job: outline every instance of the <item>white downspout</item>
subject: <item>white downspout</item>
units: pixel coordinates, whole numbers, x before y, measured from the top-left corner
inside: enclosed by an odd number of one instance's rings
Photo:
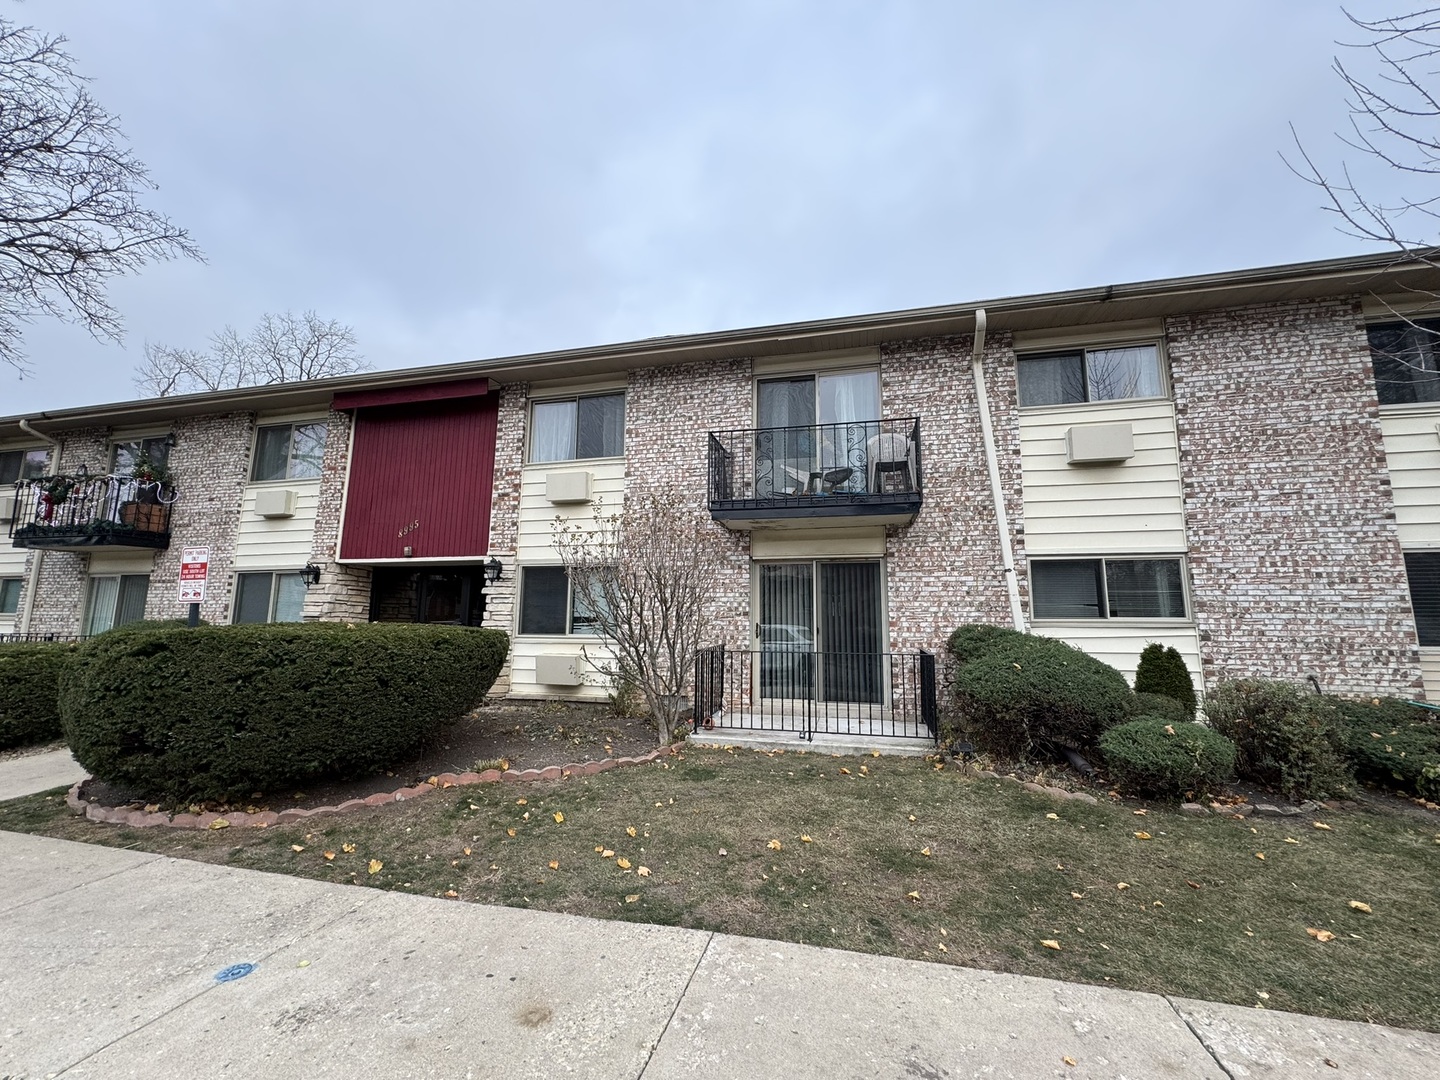
[[[988,474],[997,523],[1003,570],[1008,593],[1014,629],[1024,632],[1026,628],[1013,556],[1008,519],[995,445],[983,368],[983,352],[987,321],[985,309],[979,307],[975,312],[972,366],[976,389]]]
[[[44,553],[44,549],[35,549],[32,559],[25,592],[25,600],[18,629],[19,634],[24,635],[29,633],[33,610]],[[52,472],[58,472],[61,447],[59,441],[33,428],[28,421],[22,418],[18,422],[19,428],[28,434],[49,444],[53,449]]]

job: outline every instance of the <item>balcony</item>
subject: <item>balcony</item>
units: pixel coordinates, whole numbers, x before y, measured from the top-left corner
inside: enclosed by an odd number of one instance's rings
[[[728,528],[741,531],[757,528],[797,528],[821,525],[898,525],[911,523],[921,507],[922,495],[920,425],[917,417],[792,427],[710,432],[708,442],[708,493],[711,518]]]
[[[83,474],[22,480],[15,485],[9,532],[14,547],[44,550],[80,550],[98,548],[126,550],[152,550],[168,548],[170,541],[170,514],[178,493],[173,485],[115,476],[91,477]]]

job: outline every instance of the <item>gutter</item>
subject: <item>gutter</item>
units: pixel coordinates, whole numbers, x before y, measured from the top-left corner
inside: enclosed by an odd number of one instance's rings
[[[45,553],[43,549],[34,550],[25,591],[25,601],[17,630],[22,635],[29,633],[42,562]],[[48,443],[53,449],[52,471],[58,473],[60,462],[61,445],[60,441],[33,428],[27,419],[21,418],[18,422],[18,427],[27,434]]]
[[[983,352],[987,321],[985,308],[976,308],[972,362],[988,475],[995,512],[1002,560],[1002,570],[1007,588],[1014,628],[1025,633],[1024,617],[1014,563],[1010,532],[996,450],[983,368]]]

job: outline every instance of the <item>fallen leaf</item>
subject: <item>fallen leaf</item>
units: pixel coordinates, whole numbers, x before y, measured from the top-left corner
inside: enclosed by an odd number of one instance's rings
[[[1076,900],[1083,899],[1085,894],[1084,893],[1076,892],[1072,891],[1070,894],[1071,898]]]
[[[1176,733],[1172,725],[1166,725],[1163,729],[1167,735],[1175,735]]]
[[[1131,812],[1135,816],[1148,816],[1148,809],[1138,809]]]
[[[208,828],[213,830],[217,830],[227,828],[230,826],[230,822],[224,818],[218,818],[211,822]]]
[[[931,849],[927,846],[920,850],[920,854],[928,858],[932,855]]]
[[[1321,942],[1327,942],[1333,940],[1336,935],[1331,931],[1311,927],[1306,929],[1307,934]]]
[[[553,871],[558,871],[559,867],[559,864],[557,860],[551,860],[548,864],[549,869]]]
[[[772,839],[767,842],[767,849],[777,851],[782,850],[782,843],[777,839]]]
[[[1263,852],[1256,852],[1254,857],[1260,860],[1264,861],[1266,857]]]
[[[1152,906],[1157,907],[1165,907],[1164,902],[1157,900],[1152,902]]]
[[[718,855],[722,857],[726,856],[728,853],[726,849],[722,848],[718,850]]]
[[[1312,822],[1312,827],[1319,830],[1328,831],[1333,831],[1331,826],[1325,823],[1316,821],[1317,822]]]
[[[807,834],[802,834],[800,838],[802,842],[807,844],[812,842],[812,838]]]
[[[1352,909],[1367,914],[1374,914],[1371,906],[1363,902],[1352,900],[1348,906]]]
[[[912,901],[917,902],[921,901],[921,897],[917,890],[906,893],[906,898]]]
[[[506,829],[507,836],[511,837],[515,837],[517,834],[517,830],[512,827]]]
[[[1192,880],[1186,879],[1186,884],[1193,889],[1201,889],[1202,886],[1199,883]]]
[[[563,823],[565,819],[563,813],[557,811],[553,815],[553,820],[557,823]]]
[[[1124,882],[1119,882],[1116,886],[1117,890],[1125,890],[1131,887],[1129,884]]]
[[[1301,842],[1299,840],[1291,837],[1286,837],[1283,842],[1289,844],[1298,844]]]
[[[497,871],[501,868],[497,864],[493,863],[489,865],[489,870],[493,871]]]
[[[370,859],[368,865],[368,872],[372,875],[379,873],[383,868],[383,862],[377,859]]]
[[[603,845],[598,845],[593,848],[596,853],[602,853],[606,850]]]
[[[633,838],[637,836],[637,832],[635,827],[631,826],[626,828],[626,832],[629,837]]]
[[[915,815],[912,814],[908,816],[908,821],[915,822],[917,819]]]
[[[307,959],[303,959],[296,964],[297,968],[305,968],[311,965],[311,961]]]
[[[843,767],[839,769],[840,774],[845,775],[849,775],[851,774],[849,769]]]
[[[1071,1067],[1075,1067],[1077,1064],[1077,1060],[1069,1056],[1063,1056],[1062,1060],[1064,1064]]]
[[[642,865],[636,869],[637,876],[643,877],[647,877],[651,876],[651,871],[649,868]]]
[[[1148,840],[1152,838],[1150,833],[1142,831],[1138,831],[1133,834],[1136,839],[1141,840]]]
[[[871,757],[877,758],[881,756],[880,751],[876,750],[871,750]]]
[[[1046,818],[1050,820],[1059,820],[1059,814],[1053,813],[1046,813]]]
[[[336,856],[336,852],[326,850],[328,851],[323,852],[323,858],[327,861],[333,860]]]
[[[944,952],[948,952],[947,946],[943,943],[937,943],[937,947],[939,951]]]
[[[342,843],[342,851],[348,854],[356,852],[356,845],[353,843]]]
[[[453,890],[447,890],[444,895],[448,898],[458,898],[459,895],[458,892],[452,889]]]
[[[628,859],[622,857],[617,860],[616,865],[623,870],[627,870],[630,869],[632,865]]]
[[[516,799],[516,805],[520,805],[523,806],[528,804],[528,800],[523,797]]]
[[[306,848],[302,845],[296,844],[291,844],[291,850],[297,853],[302,852]]]
[[[615,853],[613,849],[607,849],[602,849],[601,856],[606,859],[614,857]]]
[[[1044,939],[1040,943],[1043,947],[1060,952],[1061,947],[1057,939]]]
[[[625,896],[625,903],[632,903],[637,902],[640,898],[640,894],[629,894]]]
[[[942,936],[948,936],[948,930],[942,926],[939,931]]]

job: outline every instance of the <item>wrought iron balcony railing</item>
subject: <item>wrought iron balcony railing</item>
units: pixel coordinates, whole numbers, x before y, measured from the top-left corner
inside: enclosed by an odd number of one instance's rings
[[[919,418],[904,418],[791,427],[711,431],[708,441],[708,495],[712,518],[737,528],[753,518],[834,517],[875,516],[891,521],[909,521],[920,508],[923,486]]]
[[[9,532],[15,547],[59,550],[95,547],[162,549],[169,547],[171,509],[179,494],[172,484],[115,476],[89,476],[81,474],[51,476],[19,481],[15,486],[13,509]]]

